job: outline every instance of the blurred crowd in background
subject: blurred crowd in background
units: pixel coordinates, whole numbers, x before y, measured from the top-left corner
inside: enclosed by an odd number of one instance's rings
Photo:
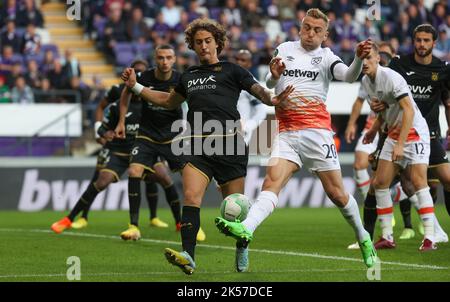
[[[330,20],[329,37],[323,46],[329,47],[349,65],[353,57],[356,43],[369,37],[376,41],[388,41],[400,55],[412,51],[411,35],[414,28],[421,23],[430,23],[438,29],[439,35],[434,54],[441,59],[450,61],[450,0],[433,1],[417,0],[380,0],[381,20],[368,20],[367,15],[368,8],[366,0],[182,0],[103,0],[93,1],[81,0],[81,19],[79,23],[84,32],[84,38],[95,41],[95,45],[116,68],[117,75],[136,58],[146,59],[152,65],[154,47],[161,44],[172,44],[178,52],[177,69],[182,72],[186,67],[197,63],[195,54],[186,47],[183,33],[190,21],[200,17],[208,17],[216,20],[226,27],[228,34],[228,42],[219,59],[234,61],[235,52],[241,49],[247,49],[253,54],[253,66],[250,71],[259,79],[263,79],[268,70],[268,63],[276,46],[285,41],[297,40],[301,21],[309,8],[318,7],[326,13]],[[5,0],[0,2],[0,103],[80,102],[90,108],[95,107],[108,87],[103,86],[100,78],[94,78],[93,85],[87,86],[81,79],[81,66],[70,50],[62,51],[53,43],[41,43],[46,27],[40,5],[47,1],[23,0]],[[53,93],[58,90],[78,91],[77,96]]]

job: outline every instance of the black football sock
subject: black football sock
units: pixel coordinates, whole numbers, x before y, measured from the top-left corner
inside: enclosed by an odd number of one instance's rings
[[[141,178],[137,177],[129,177],[128,188],[129,205],[130,219],[130,224],[137,226],[138,226],[139,216],[140,200],[141,202],[140,186]]]
[[[170,206],[172,213],[176,223],[179,223],[181,220],[181,209],[179,197],[178,193],[174,185],[174,184],[173,184],[165,188],[164,188],[166,199],[167,201]]]
[[[189,206],[183,206],[182,216],[181,233],[183,250],[187,252],[194,260],[195,258],[195,254],[196,238],[200,225],[200,208]]]
[[[411,203],[409,199],[405,199],[400,201],[399,202],[400,208],[405,228],[409,228],[412,229],[411,218]]]
[[[101,192],[95,187],[94,183],[90,183],[88,187],[84,193],[82,195],[75,206],[72,210],[68,216],[68,218],[72,221],[74,220],[77,215],[87,207],[89,208],[92,203],[95,199],[95,197]]]
[[[369,233],[372,240],[373,240],[374,231],[377,218],[376,198],[375,195],[368,193],[365,200],[364,205],[364,210],[363,214],[364,226],[365,230]]]
[[[155,182],[147,182],[146,185],[146,195],[149,208],[150,215],[150,219],[157,217],[157,212],[158,194],[158,190],[157,186]]]
[[[449,216],[450,214],[450,192],[445,190],[445,189],[443,190],[444,194],[444,198],[446,209]]]
[[[90,206],[93,204],[91,202],[90,204],[85,206],[83,209],[82,213],[82,217],[86,219],[87,221],[88,217],[88,214],[90,210]],[[95,183],[97,180],[99,176],[99,170],[95,170],[94,174],[91,180],[91,183]]]

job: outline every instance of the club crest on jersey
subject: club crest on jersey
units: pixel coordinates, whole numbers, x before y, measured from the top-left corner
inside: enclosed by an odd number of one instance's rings
[[[314,57],[313,59],[312,57],[311,64],[313,65],[317,65],[322,61],[322,57]]]
[[[436,72],[432,72],[431,75],[431,80],[434,81],[438,81],[439,77],[439,74]]]
[[[222,66],[215,66],[212,70],[216,72],[220,72],[222,70]]]

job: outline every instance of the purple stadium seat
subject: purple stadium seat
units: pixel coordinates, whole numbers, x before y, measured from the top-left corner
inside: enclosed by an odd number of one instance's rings
[[[114,47],[114,52],[117,54],[115,55],[120,54],[123,52],[133,52],[133,47],[132,43],[128,42],[117,42]]]
[[[213,7],[209,9],[209,12],[210,18],[215,20],[218,21],[220,13],[221,13],[222,9],[219,7]]]
[[[258,48],[263,48],[268,37],[267,33],[263,32],[255,32],[250,36],[256,40]]]
[[[144,44],[138,43],[133,43],[133,47],[135,54],[137,57],[146,58],[149,56],[152,48],[152,43],[149,42]]]
[[[281,25],[282,29],[283,32],[287,33],[291,27],[295,25],[297,23],[293,20],[284,20],[286,21],[282,21]]]
[[[38,53],[40,54],[30,55],[26,55],[25,58],[26,62],[30,62],[28,61],[33,60],[39,65],[37,66],[41,66],[44,60],[44,53],[42,52]]]
[[[106,28],[107,18],[100,18],[94,21],[94,27],[96,31],[98,36],[100,39],[103,38],[104,34],[105,26]]]
[[[55,57],[59,56],[59,51],[57,46],[53,44],[45,44],[41,45],[41,52],[45,54],[45,53],[47,50],[51,50],[53,52],[54,56]]]
[[[125,67],[129,66],[132,62],[134,60],[135,56],[134,52],[130,51],[124,51],[124,52],[117,53],[119,52],[115,52],[116,56],[116,63],[118,66]]]

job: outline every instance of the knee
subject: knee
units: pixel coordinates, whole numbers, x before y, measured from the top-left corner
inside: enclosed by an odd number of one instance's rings
[[[347,204],[348,200],[348,195],[345,191],[338,188],[332,188],[326,192],[331,201],[339,207],[343,207]]]
[[[128,173],[130,177],[133,177],[138,178],[142,177],[143,172],[143,168],[139,166],[133,165],[131,165],[128,170]]]
[[[416,191],[428,186],[427,178],[426,175],[422,175],[419,173],[417,173],[411,177],[411,181],[413,186]]]
[[[262,190],[262,191],[266,191],[279,192],[281,189],[281,182],[274,179],[269,175],[266,175],[266,176],[263,183]],[[275,194],[277,194],[276,192]]]
[[[96,181],[95,184],[96,189],[100,191],[104,190],[114,179],[112,175],[111,176],[107,175],[106,175],[102,173]]]
[[[199,207],[201,203],[201,198],[199,193],[188,189],[184,191],[184,205],[191,206],[197,206]]]
[[[389,188],[389,184],[386,184],[386,181],[379,177],[375,176],[372,182],[373,188],[376,190]]]
[[[359,170],[364,170],[368,168],[368,162],[367,164],[361,161],[355,161],[354,165],[353,166],[354,170],[358,171]]]

